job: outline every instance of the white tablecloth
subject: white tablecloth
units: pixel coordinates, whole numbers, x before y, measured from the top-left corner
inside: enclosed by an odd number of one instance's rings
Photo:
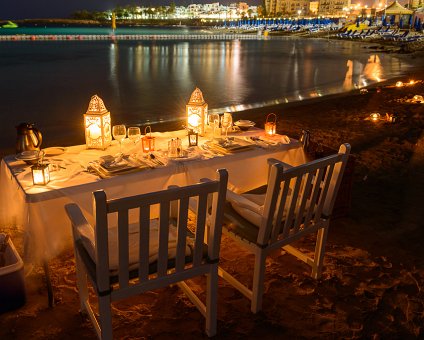
[[[92,192],[99,189],[105,189],[108,198],[116,198],[164,189],[171,185],[178,185],[182,186],[198,182],[202,178],[215,178],[217,168],[226,168],[229,173],[229,188],[238,191],[246,191],[267,183],[267,159],[272,157],[292,165],[299,165],[307,160],[298,140],[291,140],[289,144],[283,144],[266,148],[255,147],[247,151],[212,158],[199,148],[199,154],[197,158],[185,161],[171,161],[165,166],[102,179],[95,175],[84,171],[90,162],[96,160],[105,155],[113,155],[120,151],[115,141],[107,150],[88,150],[84,145],[65,148],[64,154],[49,157],[50,161],[62,167],[57,171],[51,172],[51,181],[45,186],[33,186],[30,167],[22,161],[15,159],[15,155],[7,156],[2,160],[0,168],[0,226],[15,225],[25,231],[25,261],[34,263],[50,259],[71,246],[71,228],[63,206],[70,202],[76,202],[82,209],[92,224]],[[155,134],[157,155],[160,155],[160,150],[166,150],[167,141],[178,136],[183,140],[183,147],[187,147],[187,139],[185,130]],[[139,145],[135,146],[129,140],[125,140],[122,148],[124,152],[141,154]],[[264,136],[263,130],[255,129],[236,136]],[[199,138],[199,144],[205,143],[206,138]]]

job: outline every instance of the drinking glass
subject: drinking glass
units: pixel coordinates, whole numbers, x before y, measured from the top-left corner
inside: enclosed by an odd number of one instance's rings
[[[128,137],[135,145],[141,137],[141,132],[139,127],[129,127],[128,130]]]
[[[228,129],[232,127],[232,117],[231,113],[225,112],[221,119],[221,126],[224,130],[225,128],[225,137],[227,140]]]
[[[118,140],[120,147],[120,154],[121,152],[122,141],[126,138],[126,129],[125,125],[114,125],[112,128],[112,134],[114,138],[114,139]]]
[[[212,137],[214,140],[215,136],[215,129],[219,127],[219,115],[217,114],[209,114],[208,117],[208,123],[213,129],[213,133]]]

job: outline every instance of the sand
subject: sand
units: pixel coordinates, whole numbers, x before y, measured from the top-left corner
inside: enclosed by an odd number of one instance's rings
[[[331,221],[323,274],[320,280],[310,279],[308,266],[283,252],[277,250],[267,260],[266,278],[263,311],[255,315],[251,313],[248,300],[221,279],[218,294],[218,339],[256,338],[346,338],[403,339],[424,338],[424,260],[423,256],[424,224],[424,104],[412,103],[411,98],[416,94],[424,95],[424,81],[400,88],[393,87],[394,80],[361,94],[359,90],[318,100],[247,111],[239,116],[256,121],[261,128],[267,112],[278,113],[278,132],[298,138],[302,129],[309,129],[313,141],[336,149],[342,142],[350,142],[356,162],[352,189],[351,207],[348,214]],[[78,296],[75,285],[75,266],[71,250],[50,262],[56,305],[52,308],[47,307],[47,296],[42,269],[36,266],[26,277],[28,301],[22,308],[0,315],[0,339],[7,339],[90,339],[96,337],[91,324],[80,316]],[[137,298],[115,304],[113,308],[113,325],[115,338],[156,339],[181,338],[196,339],[204,337],[204,318],[176,286],[145,294]],[[222,241],[221,266],[244,282],[250,282],[253,268],[253,256],[240,248],[225,236]],[[374,111],[397,114],[397,120],[394,124],[384,121],[372,122],[366,118]],[[14,241],[22,252],[22,234],[11,228],[1,231],[11,233]],[[195,280],[190,284],[204,296],[205,281]],[[312,239],[306,239],[297,244],[306,251],[312,251]],[[424,79],[423,73],[414,75],[415,79]],[[170,124],[162,129],[173,128]]]

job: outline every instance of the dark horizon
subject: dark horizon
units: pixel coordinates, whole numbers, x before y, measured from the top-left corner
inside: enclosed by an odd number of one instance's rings
[[[117,6],[133,5],[142,6],[154,6],[169,5],[172,1],[177,5],[187,5],[193,3],[211,3],[211,0],[142,0],[77,0],[69,1],[45,0],[41,1],[25,0],[15,0],[11,1],[0,1],[0,20],[51,18],[68,18],[74,13],[79,10],[98,11],[103,11],[111,9]],[[245,0],[250,5],[256,5],[260,4],[262,0]],[[235,1],[226,0],[219,3],[225,5]]]

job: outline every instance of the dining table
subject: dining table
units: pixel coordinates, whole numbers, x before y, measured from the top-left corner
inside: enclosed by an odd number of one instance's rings
[[[27,164],[19,155],[9,155],[3,158],[0,165],[0,226],[14,226],[24,233],[24,251],[23,258],[25,264],[43,264],[47,275],[48,261],[58,256],[64,251],[72,249],[71,225],[65,211],[64,205],[72,202],[78,204],[89,222],[94,225],[92,198],[92,192],[103,189],[109,199],[118,198],[161,190],[173,185],[183,186],[199,182],[203,178],[215,178],[217,168],[226,168],[229,174],[228,188],[236,192],[245,192],[267,183],[268,168],[267,159],[274,158],[293,166],[304,164],[308,160],[300,142],[283,135],[268,136],[263,129],[253,127],[246,131],[234,131],[226,137],[214,137],[210,131],[199,137],[197,146],[190,146],[186,130],[151,133],[154,140],[154,149],[144,153],[141,139],[134,141],[127,138],[120,145],[115,141],[105,149],[89,149],[84,145],[64,147],[53,147],[42,149],[43,161],[49,164],[50,180],[46,185],[34,185],[32,177],[31,164]],[[168,150],[169,141],[180,139],[181,147],[175,155],[173,150]]]

